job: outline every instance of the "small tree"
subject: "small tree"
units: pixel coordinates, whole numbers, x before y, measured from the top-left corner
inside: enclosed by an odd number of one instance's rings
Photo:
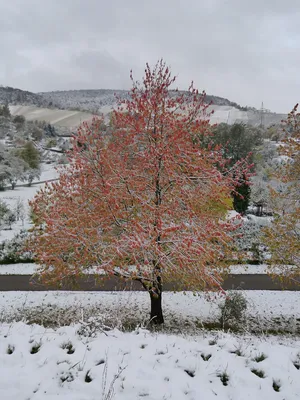
[[[1,165],[0,163],[0,191],[4,191],[5,189],[6,184],[10,181],[11,175],[11,170],[9,166],[10,165],[3,164]]]
[[[39,179],[41,172],[39,168],[34,168],[36,169],[28,168],[24,173],[22,178],[23,180],[28,182],[28,186],[30,187],[31,186],[34,179]]]
[[[270,271],[273,272],[274,268],[281,268],[282,272],[281,276],[285,279],[293,279],[300,274],[300,200],[299,196],[300,192],[300,113],[297,112],[298,105],[296,105],[284,123],[283,128],[285,135],[283,142],[283,146],[279,150],[281,154],[288,157],[286,163],[280,166],[277,177],[284,183],[284,188],[279,186],[280,190],[272,189],[273,204],[278,205],[275,209],[275,219],[272,225],[265,230],[264,240],[271,253],[270,266]],[[290,268],[291,264],[295,268]]]
[[[23,227],[24,225],[24,221],[26,216],[26,212],[24,202],[19,196],[15,205],[14,210],[16,217],[16,219],[17,221],[21,220],[22,222]]]
[[[39,151],[32,142],[28,141],[27,141],[22,149],[17,152],[17,155],[27,163],[31,169],[38,169],[40,164],[40,155]]]
[[[243,123],[236,123],[232,125],[222,123],[213,128],[214,134],[212,138],[213,143],[220,144],[223,148],[224,154],[227,159],[229,159],[231,164],[232,164],[249,156],[250,154],[250,161],[252,161],[252,154],[256,147],[262,144],[262,132],[258,129],[247,125]]]
[[[1,226],[3,221],[5,217],[5,215],[9,212],[9,208],[8,206],[4,201],[0,199],[0,224]]]
[[[107,274],[139,281],[148,292],[151,300],[151,321],[163,324],[162,301],[163,280],[174,282],[178,288],[183,287],[190,289],[221,289],[222,273],[226,267],[223,261],[230,249],[230,233],[234,226],[233,221],[226,219],[230,195],[237,181],[247,168],[241,161],[230,170],[226,169],[220,148],[203,148],[193,140],[197,133],[209,134],[210,128],[207,119],[207,106],[204,102],[204,94],[200,94],[191,86],[187,94],[171,95],[169,90],[175,81],[165,63],[161,61],[152,69],[147,65],[142,83],[133,81],[130,99],[120,102],[119,107],[114,113],[114,125],[110,138],[101,130],[102,120],[94,119],[91,125],[85,124],[80,128],[73,142],[73,149],[69,153],[70,165],[61,169],[59,182],[47,185],[45,189],[40,191],[31,203],[32,211],[35,217],[35,227],[28,244],[41,266],[40,273],[49,282],[62,282],[65,278],[78,276],[91,267],[96,266]]]
[[[16,216],[14,212],[10,210],[5,214],[5,215],[3,220],[6,225],[8,225],[10,230],[12,229],[12,226],[13,224],[16,220]]]
[[[7,158],[10,168],[10,173],[8,179],[11,185],[11,189],[14,190],[15,187],[18,180],[22,180],[22,179],[24,172],[28,166],[28,165],[24,160],[17,157],[12,153],[10,152]]]
[[[7,103],[5,104],[1,107],[0,105],[0,115],[5,116],[3,117],[9,118],[11,117],[11,113],[8,105]]]

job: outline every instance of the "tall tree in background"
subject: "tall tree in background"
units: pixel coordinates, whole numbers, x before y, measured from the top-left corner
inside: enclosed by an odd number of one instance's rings
[[[18,150],[16,154],[27,163],[31,170],[32,169],[39,169],[40,163],[40,154],[38,150],[31,141],[27,141],[22,149]]]
[[[230,167],[240,160],[247,158],[249,162],[253,162],[253,152],[257,146],[262,145],[262,134],[259,129],[247,125],[243,123],[236,123],[232,125],[221,123],[214,128],[214,134],[212,140],[214,144],[218,144],[222,146],[224,154],[224,158],[228,159],[228,169]],[[242,177],[232,193],[234,209],[241,214],[245,213],[249,205],[251,191],[251,187],[248,183],[247,177]]]
[[[4,117],[9,118],[11,117],[11,113],[9,107],[9,105],[7,103],[2,106],[2,108],[0,105],[0,115]]]
[[[162,302],[163,281],[167,280],[189,289],[214,288],[221,289],[222,261],[230,250],[231,232],[235,225],[226,216],[231,203],[227,201],[241,174],[246,173],[247,165],[242,162],[235,164],[230,171],[226,168],[220,147],[205,149],[195,142],[194,137],[200,133],[205,136],[210,130],[203,94],[199,94],[191,85],[187,94],[170,97],[169,90],[175,81],[164,62],[160,61],[152,70],[148,64],[141,84],[132,79],[131,99],[121,102],[113,116],[114,126],[110,137],[101,129],[102,121],[96,118],[91,125],[83,124],[73,142],[73,150],[69,153],[70,165],[61,170],[59,182],[49,185],[38,193],[31,205],[35,220],[35,227],[28,244],[41,267],[40,272],[46,281],[55,283],[71,277],[75,278],[91,267],[96,266],[107,274],[138,281],[149,292],[151,301],[151,320],[156,323],[163,323]]]
[[[246,176],[242,176],[240,182],[238,182],[232,195],[233,197],[233,206],[236,211],[242,215],[244,215],[246,212],[248,208],[249,204],[251,191],[249,183]]]
[[[300,274],[300,113],[297,112],[298,106],[297,104],[289,114],[287,119],[284,123],[284,128],[285,138],[279,150],[280,154],[286,157],[286,161],[281,167],[278,172],[277,178],[286,185],[279,185],[280,190],[272,190],[271,193],[276,214],[273,224],[265,230],[265,235],[264,240],[271,252],[270,269],[271,273],[276,269],[280,268],[282,272],[281,276],[286,279],[292,279]],[[293,269],[289,268],[291,264],[295,267]]]

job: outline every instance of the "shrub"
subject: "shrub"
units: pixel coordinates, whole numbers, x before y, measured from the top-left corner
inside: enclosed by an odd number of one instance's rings
[[[227,296],[223,304],[219,305],[220,311],[221,311],[220,322],[222,326],[229,325],[233,325],[237,326],[243,321],[247,307],[247,301],[242,293],[236,292],[230,292]]]
[[[26,230],[22,230],[14,236],[11,240],[7,240],[3,241],[0,245],[0,264],[12,264],[22,262],[33,262],[33,255],[29,252],[24,250],[24,243],[26,239],[28,234]]]

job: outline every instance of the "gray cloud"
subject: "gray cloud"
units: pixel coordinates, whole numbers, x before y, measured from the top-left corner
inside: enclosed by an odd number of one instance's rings
[[[0,0],[0,52],[2,62],[0,66],[0,83],[34,91],[89,88],[130,88],[129,71],[131,67],[138,79],[141,75],[146,61],[153,63],[162,56],[178,77],[178,86],[185,89],[193,78],[199,89],[205,89],[208,93],[226,97],[243,105],[260,106],[261,101],[272,110],[286,112],[300,99],[300,78],[299,74],[300,56],[300,0],[264,0],[241,1],[237,0],[155,0],[150,1],[130,0],[111,0],[107,2],[96,0],[53,0],[46,2],[39,0],[15,0],[10,2]]]

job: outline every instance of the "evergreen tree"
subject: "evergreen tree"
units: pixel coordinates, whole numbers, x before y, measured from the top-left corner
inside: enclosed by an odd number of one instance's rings
[[[17,153],[19,157],[23,159],[29,166],[32,169],[38,169],[40,164],[40,156],[39,152],[32,142],[28,141],[22,149]]]
[[[7,117],[5,118],[10,118],[11,116],[10,110],[8,105],[6,102],[6,104],[2,106],[2,108],[1,112],[2,116]]]
[[[246,180],[244,176],[243,179],[235,188],[235,190],[232,195],[233,197],[233,204],[235,211],[236,211],[243,215],[246,211],[249,205],[251,190],[251,189],[248,182]]]

